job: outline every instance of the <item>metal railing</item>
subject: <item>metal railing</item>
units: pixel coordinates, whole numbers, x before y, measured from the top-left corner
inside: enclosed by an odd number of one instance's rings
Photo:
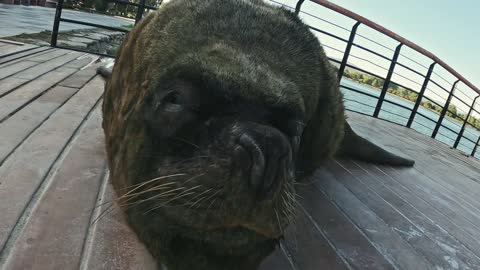
[[[126,28],[114,27],[92,23],[84,21],[62,18],[62,12],[63,8],[64,0],[58,0],[53,27],[50,44],[52,47],[66,49],[74,50],[83,52],[94,53],[102,56],[109,57],[114,57],[114,55],[106,54],[99,53],[81,49],[62,46],[57,44],[58,37],[59,33],[60,23],[63,22],[82,25],[92,27],[125,33],[130,32]],[[121,0],[108,0],[108,2],[123,5],[132,6],[137,8],[135,19],[135,24],[141,20],[146,10],[157,10],[157,8],[152,6],[146,5],[144,0],[140,0],[140,3],[135,3],[127,1]]]
[[[472,156],[476,156],[480,140],[480,132],[476,132],[473,126],[469,126],[469,120],[474,112],[480,117],[480,111],[475,108],[480,94],[480,90],[465,78],[444,62],[433,54],[412,42],[377,24],[359,15],[325,0],[300,0],[290,6],[286,5],[275,0],[268,0],[272,3],[283,6],[294,11],[301,16],[309,16],[330,25],[349,32],[348,39],[316,26],[310,25],[312,31],[346,44],[343,51],[337,46],[329,46],[323,42],[323,46],[342,54],[341,60],[330,57],[330,60],[338,65],[338,76],[342,89],[377,100],[368,104],[357,100],[346,98],[346,102],[350,102],[367,109],[363,110],[347,107],[347,109],[419,130],[424,129],[423,133],[446,143],[450,143],[455,148],[461,147],[463,151]],[[342,80],[345,76],[348,69],[358,71],[364,74],[383,80],[378,96],[344,84]],[[308,2],[312,2],[347,18],[353,19],[354,23],[350,28],[344,27],[320,17],[302,10],[303,6]],[[124,32],[129,32],[125,29],[105,26],[79,21],[61,18],[63,0],[59,0],[56,13],[51,43],[52,47],[58,47],[57,42],[58,31],[60,22],[74,23],[106,29]],[[388,98],[389,90],[395,86],[400,87],[417,96],[413,104],[402,104]],[[373,39],[358,33],[358,28],[366,27],[390,39],[396,44],[391,48]],[[381,76],[374,72],[349,62],[350,59],[360,59],[386,71],[386,77]],[[117,0],[112,1],[116,3],[135,6],[137,10],[136,23],[142,18],[145,9],[157,9],[145,5],[145,0],[141,0],[139,4]],[[385,68],[375,61],[351,53],[354,48],[389,62],[389,67]],[[383,49],[393,53],[390,57],[355,41],[358,36]],[[409,56],[402,54],[406,47],[430,60],[430,64],[423,64]],[[426,101],[442,110],[433,116],[422,109],[422,101]],[[420,87],[418,91],[392,80],[394,76],[415,84]],[[426,95],[427,91],[441,98],[440,94],[430,89],[435,86],[441,94],[448,95],[444,103]],[[468,113],[461,115],[457,110],[453,111],[449,108],[454,102],[468,108]],[[399,73],[396,69],[404,69],[421,78],[419,83]],[[444,69],[452,79],[447,79],[440,75],[439,67]],[[392,106],[408,113],[403,114],[385,109]],[[468,95],[460,89],[459,84],[464,84],[472,94]],[[381,116],[387,114],[401,119],[396,122]],[[460,119],[460,123],[450,120],[444,120],[449,116]],[[414,64],[417,68],[400,61],[400,57]],[[465,97],[472,96],[470,101],[461,98],[461,94]],[[419,72],[417,67],[424,68],[426,72]],[[424,119],[424,123],[416,119]],[[432,78],[435,75],[438,79]]]
[[[382,109],[385,103],[410,111],[407,121],[404,126],[411,128],[417,117],[422,117],[434,124],[430,137],[436,138],[441,128],[456,134],[456,138],[450,138],[453,142],[453,147],[458,148],[462,140],[474,145],[468,155],[475,156],[480,142],[480,134],[469,133],[478,136],[474,141],[471,136],[465,136],[469,120],[475,111],[480,116],[480,111],[475,108],[480,96],[480,90],[474,85],[438,57],[410,41],[383,27],[357,14],[325,0],[299,0],[296,5],[288,6],[277,1],[269,0],[293,10],[300,15],[311,16],[350,32],[348,40],[318,27],[310,26],[311,30],[325,35],[345,44],[345,48],[342,52],[338,47],[332,49],[343,54],[342,61],[330,58],[332,62],[339,64],[338,75],[340,81],[344,78],[346,68],[356,70],[368,75],[384,80],[379,96],[369,94],[354,88],[341,84],[343,89],[377,99],[376,105],[362,103],[364,106],[373,109],[373,113],[363,113],[380,119],[380,112],[393,113]],[[418,95],[412,109],[394,101],[385,99],[391,84],[402,85],[393,81],[392,77],[397,67],[401,67],[424,78],[419,92],[404,86],[402,87]],[[393,51],[392,58],[388,57],[354,42],[360,25],[376,31],[397,42],[395,49],[386,48]],[[389,61],[390,63],[385,78],[363,68],[349,64],[349,58],[354,57],[351,52],[353,47],[357,48],[373,55]],[[302,6],[307,2],[313,2],[323,7],[354,20],[354,24],[350,29],[342,27],[317,16],[302,11]],[[427,72],[423,73],[398,61],[401,52],[404,47],[408,47],[431,60],[430,66],[426,66]],[[455,78],[452,83],[440,76],[441,79],[446,81],[451,85],[451,89],[447,89],[431,78],[435,73],[435,68],[440,66]],[[430,83],[449,94],[443,105],[425,95]],[[423,99],[441,108],[442,108],[437,121],[419,111]],[[455,95],[459,83],[462,83],[474,93],[473,101],[470,103]],[[468,107],[468,112],[463,118],[456,113],[448,109],[454,98]],[[446,113],[462,119],[461,126],[458,132],[444,124]],[[375,44],[385,46],[370,39]],[[350,100],[356,103],[361,103],[356,100]],[[414,59],[408,59],[418,64]],[[406,116],[397,114],[397,116],[404,117]],[[473,126],[468,128],[473,131]],[[426,125],[416,122],[419,125]]]

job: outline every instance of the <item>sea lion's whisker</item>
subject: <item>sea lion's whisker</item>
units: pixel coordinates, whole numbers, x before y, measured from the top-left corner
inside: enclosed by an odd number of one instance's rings
[[[210,207],[215,203],[218,198],[214,198],[210,204],[207,208],[206,211],[208,212]]]
[[[283,228],[282,228],[278,212],[276,208],[277,207],[274,207],[274,211],[276,215],[279,229],[282,234],[284,233]]]
[[[115,210],[114,204],[113,203],[104,210],[100,213],[98,217],[94,219],[90,225],[91,226],[93,225],[100,220],[109,214],[113,211]]]
[[[208,197],[206,200],[207,201],[212,198],[216,195],[221,191],[223,190],[221,189],[219,189],[211,195],[209,196]],[[198,205],[197,208],[199,207]]]
[[[175,197],[166,202],[163,202],[163,203],[152,208],[144,212],[143,214],[147,214],[152,211],[157,210],[155,209],[161,208],[167,205],[171,202],[175,201],[177,199],[194,194],[196,193],[194,192],[189,192],[182,195],[183,196],[178,196],[178,195]]]
[[[150,183],[160,180],[172,177],[183,176],[188,175],[184,173],[180,173],[182,174],[176,174],[164,176],[154,178],[144,182],[119,189],[120,190],[128,189],[134,187],[136,187],[125,194],[127,194],[136,190],[139,188],[144,186]],[[161,185],[168,185],[173,184],[173,182],[168,182]]]
[[[159,198],[171,196],[175,196],[176,195],[174,192],[179,190],[186,189],[182,187],[180,188],[178,188],[171,190],[166,191],[156,195],[149,198],[136,201],[135,202],[127,203],[120,204],[120,206],[127,206],[129,207],[137,205],[145,202],[148,201],[154,200]]]
[[[190,201],[192,201],[199,197],[200,197],[195,203],[191,204],[189,208],[193,207],[193,206],[201,200],[205,198],[207,196],[201,197],[201,196],[206,194],[212,190],[214,188],[209,188],[211,189],[206,190],[192,198],[188,201],[187,200],[186,204],[190,204]]]
[[[134,193],[126,195],[126,194],[123,195],[117,199],[119,201],[124,199],[128,199],[125,201],[128,201],[137,196],[142,194],[154,191],[162,190],[170,188],[165,186],[161,187],[154,186],[146,190],[141,191]]]
[[[178,137],[172,137],[172,139],[179,141],[180,141],[189,145],[193,146],[198,149],[200,148],[199,146],[189,141],[188,141],[185,139]]]

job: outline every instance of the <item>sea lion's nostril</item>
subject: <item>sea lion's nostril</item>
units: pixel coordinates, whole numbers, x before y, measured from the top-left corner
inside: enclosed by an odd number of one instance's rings
[[[251,127],[239,137],[238,142],[241,147],[250,155],[250,168],[244,168],[250,171],[249,185],[262,197],[270,197],[279,187],[283,180],[291,177],[290,173],[292,162],[292,150],[288,141],[280,132],[272,128],[258,125],[260,126]]]
[[[250,154],[251,162],[250,180],[250,184],[256,189],[260,188],[263,184],[263,179],[265,167],[265,157],[260,147],[252,137],[245,133],[240,136],[239,141],[240,145],[245,148],[246,151]]]

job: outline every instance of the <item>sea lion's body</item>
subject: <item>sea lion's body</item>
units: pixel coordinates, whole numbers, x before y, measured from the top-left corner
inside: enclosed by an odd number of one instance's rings
[[[271,252],[295,213],[294,183],[339,151],[348,154],[354,150],[340,147],[345,135],[354,136],[345,121],[344,108],[336,74],[317,39],[292,12],[265,4],[258,0],[175,0],[145,18],[130,33],[121,48],[113,72],[107,81],[103,109],[107,151],[112,183],[129,218],[130,224],[153,255],[173,269],[254,269],[265,256]],[[380,155],[385,154],[367,142],[367,149],[375,148]],[[387,153],[385,158],[395,157]]]

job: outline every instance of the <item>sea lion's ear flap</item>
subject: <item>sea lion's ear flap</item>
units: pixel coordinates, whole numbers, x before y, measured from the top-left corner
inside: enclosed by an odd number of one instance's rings
[[[97,68],[97,74],[98,74],[106,81],[110,79],[112,74],[112,67],[102,66],[101,66]]]
[[[345,120],[344,133],[344,137],[337,155],[374,163],[381,164],[396,166],[413,166],[415,162],[412,160],[401,157],[389,152],[367,140],[357,135]]]

